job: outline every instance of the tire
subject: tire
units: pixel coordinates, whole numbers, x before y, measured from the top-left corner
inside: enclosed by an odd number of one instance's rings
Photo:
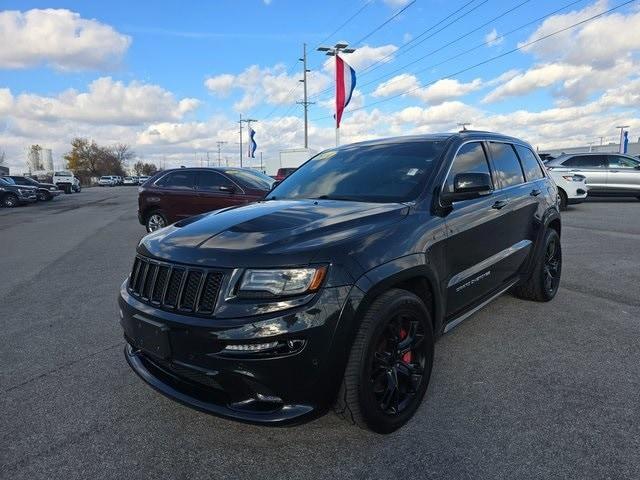
[[[431,315],[420,298],[410,292],[399,289],[391,289],[378,297],[368,308],[353,343],[335,406],[335,412],[343,419],[362,428],[383,434],[391,433],[409,421],[420,405],[427,389],[433,363],[434,339]]]
[[[169,224],[168,223],[166,216],[162,211],[158,210],[153,210],[147,214],[145,224],[146,229],[148,233],[152,232]]]
[[[525,283],[514,288],[514,294],[519,298],[541,302],[547,302],[553,299],[557,292],[560,282],[562,267],[562,253],[560,239],[559,235],[554,229],[548,228],[544,236],[541,255],[538,259],[531,276]],[[553,254],[550,253],[552,243],[554,245]]]
[[[11,208],[15,207],[19,205],[19,201],[18,197],[14,194],[12,193],[8,193],[3,197],[2,202],[2,206],[7,208]]]
[[[71,186],[69,185],[64,185],[64,190],[65,194],[71,194],[72,192]]]
[[[51,197],[48,193],[44,192],[38,192],[37,195],[37,200],[40,201],[46,201],[51,199]]]
[[[563,211],[567,210],[568,204],[568,198],[566,193],[562,189],[558,189],[558,195],[560,200],[560,204],[559,207],[561,211]]]

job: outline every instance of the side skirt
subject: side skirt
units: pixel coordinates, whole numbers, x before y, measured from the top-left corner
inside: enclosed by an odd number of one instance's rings
[[[485,300],[475,307],[468,311],[464,313],[447,323],[444,329],[444,333],[448,332],[457,326],[469,317],[485,306],[492,301],[504,293],[512,287],[517,283],[518,283],[518,279],[515,279],[507,284],[504,288],[500,290],[496,293]]]

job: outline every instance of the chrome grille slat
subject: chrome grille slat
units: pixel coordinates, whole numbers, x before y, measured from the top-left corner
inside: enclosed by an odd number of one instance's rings
[[[170,311],[178,311],[192,314],[209,316],[213,314],[215,304],[225,273],[219,270],[177,265],[155,260],[151,260],[141,256],[136,256],[128,283],[128,291],[139,300]]]

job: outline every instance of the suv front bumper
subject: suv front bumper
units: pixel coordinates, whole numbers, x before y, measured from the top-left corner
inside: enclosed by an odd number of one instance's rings
[[[344,338],[334,338],[339,323],[352,321],[354,308],[343,308],[350,300],[351,287],[323,288],[309,304],[274,314],[234,319],[205,318],[182,315],[157,309],[139,301],[128,293],[125,281],[119,299],[121,322],[126,340],[125,357],[132,369],[147,383],[162,394],[198,410],[235,420],[268,425],[283,425],[301,423],[325,412],[332,405],[343,373],[346,348]],[[223,349],[226,345],[250,344],[276,342],[286,346],[288,341],[296,346],[289,351],[265,352],[230,352]],[[141,328],[152,333],[140,335]]]

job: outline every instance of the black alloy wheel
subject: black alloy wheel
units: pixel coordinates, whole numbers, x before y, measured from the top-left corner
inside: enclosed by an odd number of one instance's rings
[[[388,415],[395,415],[404,411],[416,397],[420,385],[423,380],[425,361],[425,352],[419,349],[424,339],[424,327],[421,321],[410,314],[404,313],[391,318],[378,339],[376,348],[372,353],[369,379],[372,392],[381,411]]]
[[[385,434],[393,432],[410,420],[420,405],[427,389],[432,368],[434,338],[431,316],[423,301],[413,293],[399,289],[391,289],[378,297],[367,309],[351,349],[342,384],[335,405],[335,412],[344,419],[362,428]]]
[[[554,297],[559,287],[561,268],[561,252],[559,240],[556,235],[548,240],[546,247],[543,267],[544,277],[544,283],[545,293],[550,297]]]

